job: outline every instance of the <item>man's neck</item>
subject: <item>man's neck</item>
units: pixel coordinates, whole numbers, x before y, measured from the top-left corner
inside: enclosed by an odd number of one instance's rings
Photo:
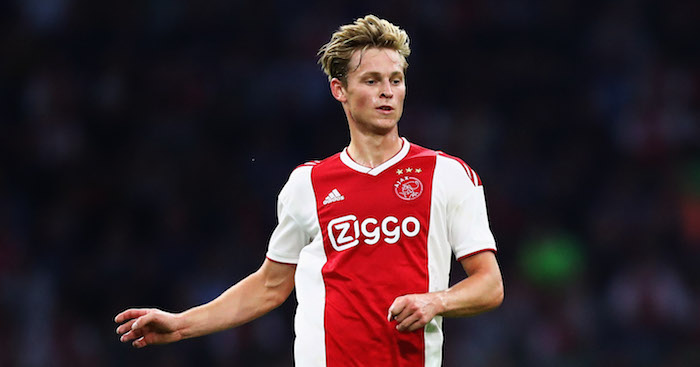
[[[376,167],[387,161],[397,154],[402,149],[403,140],[398,136],[398,132],[385,135],[375,135],[369,136],[361,134],[351,134],[351,141],[348,147],[348,153],[353,160],[360,165],[372,168]]]

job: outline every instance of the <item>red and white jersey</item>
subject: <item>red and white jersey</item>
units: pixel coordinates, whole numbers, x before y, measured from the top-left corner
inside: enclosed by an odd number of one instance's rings
[[[387,322],[388,310],[395,298],[403,295],[443,290],[447,288],[452,255],[459,259],[484,251],[496,251],[495,242],[488,223],[483,188],[477,174],[459,159],[414,145],[404,139],[403,146],[397,155],[376,168],[367,168],[353,161],[345,150],[320,162],[310,162],[295,169],[279,195],[278,206],[279,223],[272,235],[266,257],[272,261],[297,265],[295,283],[298,304],[295,320],[295,358],[297,366],[440,366],[442,359],[442,317],[436,317],[421,330],[403,334],[396,330],[396,322]]]

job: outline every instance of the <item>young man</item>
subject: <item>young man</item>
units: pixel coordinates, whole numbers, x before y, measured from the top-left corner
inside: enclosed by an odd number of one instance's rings
[[[266,259],[260,269],[226,291],[213,301],[178,314],[172,314],[156,309],[129,309],[115,317],[122,341],[141,347],[200,336],[240,325],[256,318],[279,306],[296,286],[298,305],[295,321],[295,358],[297,366],[440,366],[442,359],[442,318],[471,316],[497,307],[502,302],[503,290],[500,272],[495,256],[495,242],[489,228],[482,184],[476,173],[459,159],[414,145],[398,135],[397,123],[402,116],[409,40],[405,32],[387,21],[370,15],[340,28],[320,51],[323,70],[329,77],[332,96],[342,104],[348,121],[351,137],[350,145],[340,153],[321,161],[307,163],[294,170],[279,196],[278,209],[279,223],[270,240]],[[448,276],[453,253],[468,274],[467,278],[448,289]]]

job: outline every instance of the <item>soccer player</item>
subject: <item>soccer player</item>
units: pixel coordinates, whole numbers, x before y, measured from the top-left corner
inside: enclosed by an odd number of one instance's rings
[[[437,366],[442,364],[442,318],[471,316],[497,307],[503,300],[502,278],[495,256],[495,242],[488,223],[483,189],[479,175],[460,159],[412,144],[398,134],[397,124],[402,114],[406,89],[405,76],[410,49],[408,36],[403,30],[385,20],[369,15],[339,29],[319,52],[323,71],[328,75],[332,96],[341,103],[347,118],[351,137],[349,145],[341,152],[323,160],[303,164],[293,171],[278,197],[278,224],[271,237],[265,261],[259,269],[206,304],[175,314],[156,309],[128,309],[115,317],[122,342],[130,342],[137,348],[195,337],[238,326],[261,316],[282,304],[296,286],[298,304],[295,319],[295,358],[297,366]],[[469,276],[448,289],[448,278],[453,254]]]

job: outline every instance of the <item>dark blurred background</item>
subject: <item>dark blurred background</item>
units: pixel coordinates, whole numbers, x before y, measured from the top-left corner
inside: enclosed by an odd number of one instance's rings
[[[0,366],[292,366],[294,296],[276,311],[241,328],[172,345],[136,350],[118,342],[113,315],[130,306],[157,306],[176,312],[208,301],[261,265],[275,220],[276,196],[295,165],[339,152],[349,141],[345,118],[316,62],[316,52],[337,27],[372,12],[407,29],[413,50],[408,75],[408,95],[399,133],[413,142],[464,158],[482,177],[506,286],[505,302],[499,310],[470,319],[446,319],[445,366],[700,366],[700,121],[700,1],[576,1],[572,0],[354,1],[340,6],[323,1],[143,1],[17,0],[0,2]],[[465,276],[455,261],[454,282]]]

